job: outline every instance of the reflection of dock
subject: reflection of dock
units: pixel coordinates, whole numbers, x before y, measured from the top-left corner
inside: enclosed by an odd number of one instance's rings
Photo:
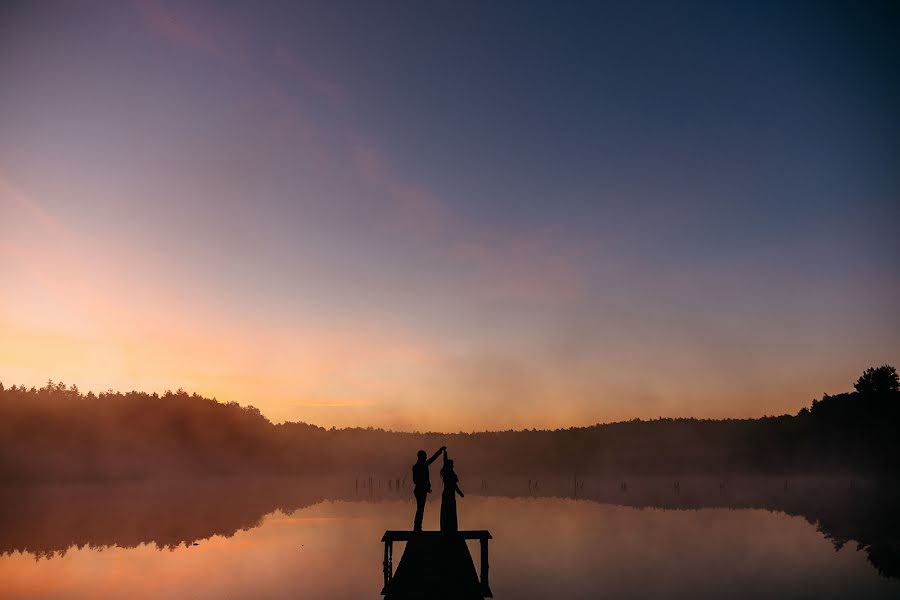
[[[488,540],[493,537],[487,530],[471,530],[448,534],[435,531],[418,532],[389,530],[383,535],[384,549],[384,587],[381,592],[387,600],[396,600],[429,598],[475,599],[492,598],[489,582]],[[481,573],[479,578],[465,541],[474,539],[480,540],[481,558]],[[395,541],[407,543],[397,569],[393,572],[393,545]]]

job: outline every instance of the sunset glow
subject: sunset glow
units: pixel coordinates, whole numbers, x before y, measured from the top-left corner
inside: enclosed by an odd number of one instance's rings
[[[381,13],[376,2],[345,13],[327,3],[249,13],[244,6],[137,2],[13,3],[0,17],[0,382],[30,386],[61,380],[85,390],[185,390],[257,407],[271,420],[438,431],[559,427],[658,416],[741,417],[794,412],[825,392],[842,391],[866,366],[900,362],[900,259],[897,161],[900,151],[896,80],[884,52],[823,28],[813,35],[787,19],[760,32],[686,14],[666,30],[623,9],[566,33],[543,29],[539,50],[524,36],[501,36],[507,19],[482,13],[480,29],[460,34],[468,12],[411,8],[399,18]],[[540,10],[522,9],[520,27],[538,29]]]

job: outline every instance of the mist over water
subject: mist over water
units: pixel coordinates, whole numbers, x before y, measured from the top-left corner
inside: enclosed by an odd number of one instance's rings
[[[258,410],[178,392],[160,395],[137,392],[90,394],[51,381],[42,389],[0,388],[0,585],[2,597],[181,598],[376,598],[383,587],[387,597],[432,597],[438,586],[460,581],[498,598],[692,597],[890,597],[900,592],[900,492],[892,468],[896,463],[900,382],[892,366],[868,369],[849,392],[816,400],[796,414],[748,420],[658,419],[564,429],[441,434],[359,429],[326,429],[303,423],[272,424]],[[443,453],[440,477],[453,500],[439,493],[437,473],[428,486],[428,465]],[[423,535],[408,532],[428,489]],[[435,565],[448,576],[416,579]],[[488,556],[490,575],[473,564]]]
[[[611,597],[896,597],[900,590],[896,561],[874,565],[871,548],[896,547],[895,506],[875,482],[842,478],[734,478],[724,482],[709,478],[681,479],[647,478],[620,481],[587,477],[581,480],[487,480],[487,490],[479,490],[479,480],[463,475],[462,485],[470,484],[459,509],[460,529],[491,529],[491,586],[496,598],[591,598],[600,590]],[[384,477],[367,478],[237,479],[6,486],[0,489],[0,594],[5,598],[39,597],[146,598],[378,598],[381,585],[381,531],[410,528],[415,505],[407,484],[399,490]],[[433,493],[425,512],[425,530],[437,529],[439,503]]]

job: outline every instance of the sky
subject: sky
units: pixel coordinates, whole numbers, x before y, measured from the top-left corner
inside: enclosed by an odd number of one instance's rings
[[[793,413],[824,393],[845,392],[866,366],[900,363],[900,16],[895,2],[307,2],[12,1],[0,4],[0,382],[30,386],[60,380],[85,390],[185,390],[257,407],[272,420],[437,431],[562,427],[636,418],[676,417],[721,418]]]

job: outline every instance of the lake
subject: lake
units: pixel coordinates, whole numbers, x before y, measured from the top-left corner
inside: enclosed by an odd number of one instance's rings
[[[484,494],[473,489],[458,503],[461,529],[490,529],[490,585],[497,599],[665,597],[764,597],[819,598],[900,597],[900,579],[896,579],[896,519],[879,528],[886,504],[870,502],[874,492],[852,482],[722,481],[684,480],[675,485],[663,480],[575,483],[566,498],[566,481],[545,482],[540,494],[524,482],[493,483]],[[284,480],[53,485],[0,487],[0,598],[381,598],[383,531],[409,528],[415,508],[409,490],[357,479],[307,482]],[[439,493],[426,509],[425,529],[437,529]],[[478,567],[477,542],[471,542],[472,555]],[[404,545],[395,547],[395,569]]]

